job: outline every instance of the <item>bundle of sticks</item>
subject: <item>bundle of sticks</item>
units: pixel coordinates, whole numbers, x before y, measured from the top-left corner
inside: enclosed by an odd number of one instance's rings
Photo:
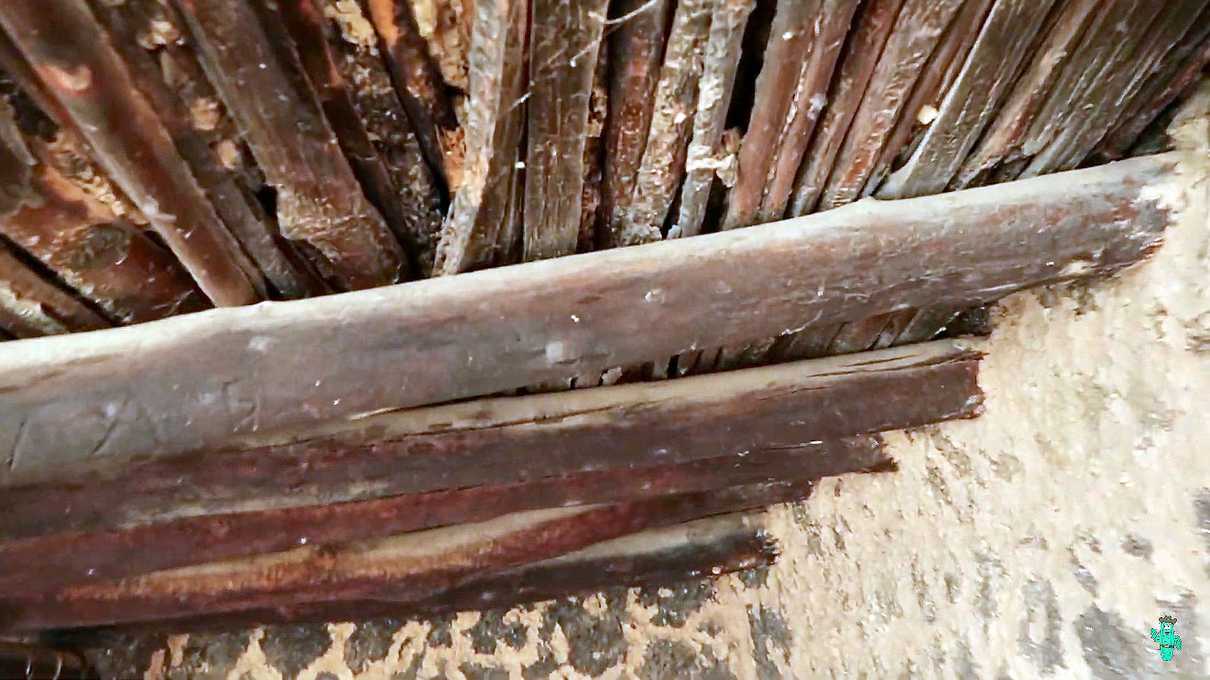
[[[1161,153],[1077,169],[1155,148],[1148,135],[1210,61],[1208,3],[1059,0],[564,1],[250,0],[47,1],[0,3],[0,143],[6,187],[0,199],[0,335],[25,339],[0,345],[0,630],[275,621],[475,608],[623,584],[654,583],[769,564],[777,551],[757,509],[806,497],[823,476],[894,470],[878,433],[979,414],[978,348],[942,336],[961,312],[1032,286],[1112,274],[1147,257],[1170,222],[1178,153]]]

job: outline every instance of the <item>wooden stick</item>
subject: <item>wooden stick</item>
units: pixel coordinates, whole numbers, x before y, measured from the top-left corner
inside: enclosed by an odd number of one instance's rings
[[[722,490],[613,505],[598,505],[517,513],[480,523],[442,528],[340,546],[305,545],[285,552],[169,570],[123,580],[68,587],[45,599],[14,594],[0,600],[1,622],[7,629],[17,631],[108,625],[349,601],[382,600],[403,607],[440,602],[446,593],[525,565],[556,557],[644,529],[669,526],[700,517],[762,507],[774,503],[800,500],[810,493],[811,485],[807,480],[746,485]]]
[[[1113,272],[1141,260],[1158,245],[1170,217],[1150,186],[1183,191],[1172,169],[1178,156],[1158,155],[1036,179],[930,197],[887,202],[869,201],[824,214],[746,229],[585,254],[346,295],[270,304],[247,310],[214,310],[96,334],[15,343],[0,354],[0,432],[25,430],[21,445],[3,449],[1,475],[14,480],[27,475],[42,477],[60,463],[91,455],[177,452],[220,444],[233,435],[483,395],[710,347],[734,347],[794,332],[810,324],[839,323],[922,305],[978,305],[1030,286]]]
[[[758,216],[760,222],[772,221],[784,217],[796,177],[819,116],[826,104],[835,69],[859,2],[855,0],[823,0],[818,18],[819,22],[810,57],[802,72],[785,130],[781,136]]]
[[[821,199],[822,209],[836,208],[859,198],[886,142],[921,71],[951,21],[962,6],[961,0],[906,0],[883,50],[859,108],[848,131]]]
[[[678,381],[633,384],[556,394],[494,399],[370,417],[336,428],[311,429],[237,442],[227,449],[176,457],[154,456],[141,460],[83,461],[37,483],[6,487],[1,503],[0,538],[25,538],[53,531],[105,529],[189,516],[294,507],[322,502],[345,502],[619,468],[680,463],[768,448],[797,447],[813,441],[913,426],[976,414],[980,399],[975,377],[977,356],[945,343],[842,360],[838,359],[704,376]],[[853,404],[842,413],[828,408],[840,400]],[[540,467],[535,468],[531,452],[545,451]]]
[[[411,531],[483,521],[514,512],[653,499],[669,495],[705,492],[734,486],[886,469],[894,464],[883,455],[880,441],[869,436],[830,441],[819,445],[743,451],[741,456],[731,455],[686,463],[613,469],[542,478],[536,481],[486,485],[371,500],[192,517],[100,532],[66,532],[0,543],[0,584],[28,595],[47,594],[67,586],[135,576],[158,570],[287,550],[306,543],[328,545],[379,538]]]
[[[528,123],[524,209],[524,261],[569,255],[576,252],[579,239],[585,171],[584,158],[594,77],[608,4],[607,0],[534,0],[530,33]]]
[[[714,9],[703,57],[703,72],[698,87],[696,111],[693,116],[693,134],[686,153],[686,175],[681,193],[678,217],[667,235],[671,238],[698,235],[701,230],[713,181],[727,155],[723,145],[723,135],[730,104],[746,25],[754,4],[744,1],[724,0]]]
[[[1095,11],[1103,4],[1100,0],[1065,0],[1053,22],[1046,29],[1045,38],[1030,50],[1030,61],[1024,72],[1018,77],[1002,107],[975,148],[970,152],[961,169],[951,183],[950,188],[964,188],[985,183],[990,172],[1002,163],[1015,161],[1020,155],[1020,149],[1036,117],[1046,102],[1050,92],[1063,73]]]
[[[904,0],[870,0],[861,10],[842,57],[839,72],[810,148],[796,179],[788,216],[801,216],[815,211],[852,122],[857,112]]]
[[[108,315],[110,319],[126,323],[154,320],[182,312],[198,311],[209,305],[171,254],[130,224],[116,217],[107,207],[84,192],[43,161],[45,147],[29,148],[7,102],[0,101],[0,165],[3,169],[6,195],[0,206],[0,233],[38,260],[65,283]]]
[[[1196,82],[1210,61],[1210,7],[1207,7],[1171,55],[1165,57],[1159,70],[1133,97],[1128,111],[1123,114],[1113,129],[1100,144],[1095,154],[1094,161],[1100,163],[1116,160],[1125,156],[1147,127],[1165,109]]]
[[[671,2],[667,0],[619,0],[617,11],[622,19],[610,39],[610,50],[616,63],[625,65],[612,73],[610,88],[610,111],[606,127],[604,181],[604,210],[609,227],[604,235],[605,245],[616,246],[624,243],[623,232],[634,195],[634,189],[646,145],[653,112],[654,97],[659,79],[668,22],[671,15]]]
[[[349,91],[357,116],[362,122],[397,191],[392,200],[400,214],[401,225],[397,235],[415,261],[417,274],[425,278],[432,274],[443,217],[443,200],[438,180],[432,172],[404,108],[397,95],[379,49],[379,43],[361,12],[360,5],[336,0],[323,0],[322,7],[329,22],[339,26],[339,38],[334,26],[326,33],[337,64],[349,86]]]
[[[631,245],[663,239],[663,228],[684,172],[687,149],[692,122],[691,115],[696,107],[698,82],[702,67],[700,55],[706,43],[714,0],[681,0],[677,5],[668,37],[659,79],[655,92],[651,121],[629,208],[617,230],[618,245]]]
[[[144,46],[148,36],[157,32],[183,34],[184,23],[156,0],[131,0],[119,6],[97,5],[95,10],[113,44],[128,68],[132,81],[152,106],[171,137],[181,158],[186,161],[216,213],[259,268],[259,274],[272,283],[279,296],[290,299],[327,292],[321,282],[275,239],[278,230],[251,194],[246,178],[251,170],[239,162],[232,162],[231,155],[242,160],[243,153],[227,154],[225,164],[216,152],[238,134],[229,118],[196,59],[196,52],[182,45],[173,45],[157,63]]]
[[[1146,30],[1134,30],[1121,37],[1097,75],[1088,85],[1079,102],[1079,114],[1069,118],[1065,126],[1030,163],[1021,175],[1027,177],[1078,167],[1114,124],[1133,95],[1141,87],[1159,60],[1166,55],[1194,23],[1207,4],[1206,0],[1174,0],[1165,2],[1157,12],[1152,3],[1142,3],[1149,8],[1130,17],[1133,26],[1142,26],[1151,21]]]
[[[463,174],[437,252],[436,271],[442,274],[454,274],[489,265],[499,252],[508,253],[515,229],[501,228],[512,221],[514,196],[517,192],[518,149],[524,122],[525,53],[527,8],[521,0],[484,0],[476,3],[469,62],[469,101],[464,133],[467,155]]]
[[[29,268],[10,251],[6,243],[0,239],[0,328],[15,338],[31,338],[57,334],[106,328],[111,325],[109,321]],[[22,431],[18,430],[0,434],[0,439],[14,441]]]
[[[408,0],[359,0],[369,17],[382,41],[382,51],[399,95],[411,121],[425,155],[435,171],[452,191],[461,186],[461,179],[450,171],[459,164],[453,157],[461,152],[457,149],[457,122],[440,75],[428,52],[425,40],[420,34]]]
[[[65,0],[50,0],[38,3],[4,3],[0,8],[0,21],[63,114],[71,119],[67,122],[88,140],[96,159],[130,197],[216,305],[242,305],[262,300],[258,272],[216,214],[185,162],[178,156],[171,138],[149,103],[132,82],[130,73],[107,41],[95,39],[102,29],[85,5]]]
[[[366,198],[338,144],[282,24],[282,18],[266,6],[233,0],[205,1],[179,0],[175,1],[200,48],[204,67],[241,129],[269,184],[276,188],[277,218],[283,236],[305,245],[337,288],[358,289],[398,282],[405,264],[404,253],[377,210]]]
[[[770,30],[761,70],[756,82],[752,115],[739,150],[737,181],[729,195],[727,211],[723,219],[723,228],[747,227],[756,221],[770,172],[802,72],[808,63],[816,43],[815,29],[820,25],[820,0],[779,0]]]

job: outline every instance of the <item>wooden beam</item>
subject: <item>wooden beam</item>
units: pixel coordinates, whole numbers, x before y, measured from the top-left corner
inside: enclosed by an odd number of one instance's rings
[[[332,498],[320,493],[326,504],[198,516],[101,531],[55,533],[0,543],[0,589],[19,591],[28,595],[51,592],[69,586],[140,575],[153,571],[288,550],[302,544],[344,544],[425,529],[483,521],[519,511],[648,500],[671,495],[706,492],[734,486],[787,480],[814,479],[841,474],[889,469],[895,465],[883,454],[880,439],[864,436],[768,449],[743,449],[736,453],[684,463],[650,464],[612,468],[505,483],[492,483],[361,501],[337,502],[343,491],[336,488]],[[264,507],[253,489],[237,505]],[[166,509],[184,500],[160,498],[160,506]],[[263,499],[279,506],[286,499],[281,495]],[[527,477],[545,474],[519,465]],[[317,502],[316,494],[307,493],[307,502]]]
[[[763,507],[775,503],[799,500],[810,494],[810,481],[762,483],[627,503],[541,510],[504,516],[486,522],[434,529],[339,546],[304,545],[285,552],[156,572],[134,578],[68,587],[48,597],[30,597],[15,593],[0,599],[0,625],[11,631],[98,626],[271,609],[280,609],[346,601],[385,600],[401,607],[440,603],[447,593],[513,569],[556,557],[645,529],[668,526],[702,517]]]
[[[25,432],[19,441],[0,447],[3,479],[43,477],[57,466],[89,456],[171,453],[218,445],[237,435],[488,394],[710,347],[739,346],[820,324],[857,320],[910,307],[982,304],[1027,287],[1117,271],[1141,260],[1159,245],[1169,217],[1152,186],[1183,191],[1173,170],[1177,154],[1134,158],[1105,166],[938,196],[898,201],[866,201],[823,214],[725,233],[591,253],[338,296],[262,305],[254,309],[214,310],[81,337],[49,338],[13,343],[0,356],[0,432]]]
[[[672,526],[645,530],[628,536],[604,541],[568,554],[474,578],[431,599],[404,606],[385,599],[321,603],[248,610],[205,617],[173,619],[141,626],[125,626],[121,629],[190,631],[285,622],[349,620],[380,616],[425,616],[457,611],[508,606],[597,591],[616,586],[651,587],[772,565],[779,552],[775,538],[765,529],[764,511],[750,511],[709,517]],[[67,641],[72,640],[72,631],[60,631]],[[96,632],[85,630],[80,635],[93,636]],[[802,489],[804,498],[810,490]]]

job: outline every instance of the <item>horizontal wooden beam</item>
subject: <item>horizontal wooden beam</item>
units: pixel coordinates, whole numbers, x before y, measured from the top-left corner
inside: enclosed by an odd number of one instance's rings
[[[787,481],[738,486],[704,493],[684,494],[628,503],[542,510],[505,516],[486,522],[447,527],[340,546],[305,545],[286,552],[157,572],[135,578],[69,587],[43,598],[14,592],[0,599],[0,628],[11,631],[100,626],[255,611],[280,610],[332,603],[378,600],[403,608],[428,606],[442,602],[444,595],[512,570],[649,528],[669,526],[704,517],[803,499],[811,492],[810,481]]]
[[[1139,261],[1158,246],[1170,218],[1153,187],[1175,181],[1175,155],[1161,155],[1001,185],[903,201],[863,201],[830,212],[752,228],[550,260],[324,298],[211,311],[97,333],[11,342],[0,356],[0,483],[42,478],[65,463],[114,455],[172,453],[219,445],[234,436],[482,395],[710,347],[736,346],[797,331],[809,325],[857,320],[910,307],[982,304],[1023,288],[1115,271]]]
[[[191,631],[288,622],[324,622],[379,617],[430,616],[449,612],[508,606],[598,591],[611,586],[652,587],[772,565],[779,552],[777,540],[765,528],[764,511],[750,511],[709,517],[668,527],[650,529],[600,543],[558,557],[512,568],[474,579],[431,600],[409,604],[394,603],[385,599],[319,603],[251,610],[123,626],[120,631],[149,630]],[[69,645],[78,635],[95,644],[99,631],[93,630],[58,632]]]

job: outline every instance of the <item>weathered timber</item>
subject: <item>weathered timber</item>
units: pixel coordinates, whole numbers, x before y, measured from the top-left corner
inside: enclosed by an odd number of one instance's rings
[[[1081,108],[1097,80],[1107,77],[1107,68],[1116,61],[1121,66],[1121,60],[1128,58],[1138,32],[1131,27],[1139,23],[1147,26],[1160,11],[1163,4],[1139,0],[1115,0],[1101,5],[1092,12],[1078,42],[1074,43],[1071,53],[1020,143],[1019,156],[1021,164],[1012,167],[1005,165],[997,179],[1018,177],[1023,169],[1034,161],[1035,156],[1048,148],[1054,139],[1072,124],[1079,125],[1087,112]]]
[[[527,261],[567,255],[576,252],[579,240],[585,172],[584,161],[593,84],[608,4],[607,0],[533,0],[529,42],[528,128],[524,198],[523,259]]]
[[[11,595],[0,601],[1,624],[10,631],[109,625],[347,601],[383,600],[401,606],[436,602],[448,592],[511,569],[546,560],[648,528],[664,527],[701,517],[762,507],[774,503],[798,500],[810,494],[810,480],[743,485],[705,493],[685,494],[627,503],[521,512],[480,523],[440,528],[340,546],[302,546],[286,552],[162,571],[128,579],[67,587],[46,598]]]
[[[1156,73],[1139,89],[1115,126],[1099,145],[1091,160],[1097,163],[1104,163],[1124,157],[1152,121],[1156,120],[1160,113],[1197,82],[1203,71],[1210,62],[1210,7],[1207,7],[1171,54],[1164,59]]]
[[[619,245],[630,245],[660,240],[678,188],[683,177],[693,113],[696,107],[698,87],[702,66],[701,54],[707,39],[715,0],[682,0],[677,3],[668,37],[659,79],[655,89],[653,109],[641,162],[638,168],[632,197],[627,211],[616,231]]]
[[[727,208],[722,224],[723,228],[746,227],[756,222],[770,171],[803,70],[808,64],[816,43],[815,29],[821,25],[821,0],[779,0],[770,30],[762,66],[756,81],[752,115],[740,145],[736,184],[729,193]]]
[[[857,199],[861,194],[899,117],[904,114],[902,108],[929,57],[937,47],[947,27],[963,5],[962,0],[906,0],[879,58],[877,65],[839,151],[831,175],[820,199],[821,209],[835,208]]]
[[[461,153],[457,146],[457,123],[451,103],[446,95],[440,73],[428,53],[426,42],[419,32],[409,0],[360,0],[381,40],[382,51],[399,95],[426,157],[433,168],[451,190],[458,190],[463,180],[451,171],[461,163],[452,157]],[[475,24],[483,11],[476,2]],[[468,152],[473,153],[473,147],[467,146]]]
[[[94,533],[67,532],[0,544],[0,580],[4,590],[32,595],[51,592],[68,586],[129,577],[165,569],[288,550],[305,543],[328,545],[375,539],[411,531],[483,521],[520,511],[655,499],[669,495],[705,492],[739,485],[816,478],[846,473],[877,471],[894,467],[874,437],[855,437],[815,445],[757,450],[680,464],[627,467],[506,484],[494,484],[372,500],[197,517]]]
[[[815,211],[821,195],[832,172],[848,131],[857,112],[904,0],[872,0],[865,4],[859,14],[842,55],[839,72],[831,89],[821,122],[817,127],[810,148],[796,178],[788,216],[801,216]]]
[[[678,215],[667,236],[674,237],[692,236],[700,233],[706,214],[710,191],[717,172],[724,167],[729,156],[723,146],[724,130],[732,96],[746,24],[754,3],[738,0],[722,0],[714,10],[703,55],[703,70],[698,86],[696,110],[693,115],[693,132],[686,154],[684,183],[681,191]]]
[[[403,251],[376,209],[366,198],[336,140],[282,24],[282,18],[269,7],[230,0],[200,2],[176,0],[200,51],[203,65],[230,112],[239,121],[242,132],[268,183],[276,190],[276,207],[279,229],[285,237],[304,246],[337,288],[357,289],[396,283],[405,264]]]
[[[1002,106],[975,147],[970,151],[961,168],[949,186],[952,190],[986,183],[990,173],[1003,163],[1016,161],[1021,155],[1021,147],[1053,88],[1062,75],[1094,13],[1103,4],[1102,0],[1065,0],[1052,21],[1044,28],[1044,37],[1030,49],[1028,66],[1018,77]]]
[[[820,115],[826,103],[836,66],[859,4],[858,0],[824,0],[820,6],[818,29],[815,35],[809,63],[805,65],[800,78],[784,132],[780,136],[775,159],[770,168],[768,182],[757,218],[761,222],[773,221],[784,217],[798,171]]]
[[[1133,30],[1121,38],[1096,78],[1090,82],[1080,100],[1079,115],[1071,117],[1045,148],[1036,155],[1022,173],[1025,177],[1078,167],[1117,121],[1132,96],[1147,79],[1159,59],[1166,55],[1194,23],[1203,9],[1209,4],[1206,0],[1172,0],[1166,3],[1151,3],[1143,3],[1147,8],[1131,16],[1132,26],[1148,26],[1145,30]]]
[[[301,63],[312,88],[319,100],[326,118],[366,197],[380,213],[393,234],[403,243],[407,240],[403,211],[394,182],[353,101],[351,87],[337,61],[332,45],[337,42],[336,29],[323,14],[321,0],[288,0],[277,5],[296,47]],[[415,253],[406,253],[408,260],[415,260]],[[403,276],[411,273],[404,269]]]
[[[682,581],[772,565],[779,553],[775,538],[764,528],[765,518],[762,510],[712,516],[668,527],[644,530],[631,535],[605,541],[558,557],[506,569],[488,576],[473,577],[467,584],[454,587],[427,601],[402,606],[384,599],[321,603],[236,612],[147,625],[151,628],[186,631],[279,622],[322,622],[382,616],[425,616],[457,611],[508,606],[597,591],[607,587],[628,586],[660,586]],[[806,497],[811,489],[800,486],[799,496]],[[81,632],[95,642],[96,631]],[[142,626],[123,626],[121,630],[146,629]],[[59,634],[71,641],[69,631]]]
[[[957,80],[978,37],[993,0],[973,0],[964,4],[946,30],[937,48],[933,52],[903,107],[904,114],[899,117],[862,192],[863,196],[873,195],[892,169],[902,166],[918,147],[927,131],[932,128],[930,119],[943,104],[945,98]]]
[[[603,139],[609,107],[608,101],[609,65],[608,41],[603,38],[599,44],[597,60],[589,102],[589,116],[585,132],[586,137],[582,161],[583,174],[580,207],[580,220],[577,241],[577,252],[587,252],[595,249],[598,241],[597,235],[598,225],[603,225],[602,204],[603,180]]]
[[[147,321],[207,307],[206,301],[174,258],[144,234],[77,187],[39,157],[47,152],[39,142],[31,149],[13,117],[13,111],[7,103],[0,100],[0,173],[5,195],[0,200],[0,233],[38,260],[71,288],[92,302],[112,320],[126,323]]]
[[[603,203],[608,227],[602,235],[605,245],[616,246],[624,243],[623,234],[647,140],[653,112],[653,104],[663,58],[665,36],[672,3],[668,0],[620,0],[616,10],[620,15],[611,20],[619,24],[610,36],[610,51],[618,67],[611,75],[609,100],[610,110],[606,126]]]
[[[469,58],[469,98],[463,135],[467,153],[458,187],[437,249],[435,273],[454,274],[491,264],[499,251],[507,252],[513,239],[499,237],[518,231],[507,227],[512,222],[517,185],[518,148],[524,124],[525,55],[527,8],[522,0],[486,0],[476,3]]]
[[[54,531],[103,529],[195,515],[273,509],[505,483],[600,470],[679,463],[761,449],[799,447],[818,440],[915,426],[977,414],[980,396],[975,378],[977,355],[944,343],[935,346],[890,350],[874,355],[694,377],[681,381],[630,384],[576,392],[493,399],[368,417],[340,426],[248,439],[224,450],[141,460],[82,461],[51,479],[7,488],[1,502],[0,539],[26,538]],[[532,451],[544,451],[539,467],[532,460]]]
[[[1180,194],[1186,180],[1172,171],[1179,155],[1167,154],[946,195],[885,202],[870,200],[823,214],[747,229],[603,251],[338,296],[262,305],[254,309],[214,310],[78,338],[62,337],[14,343],[0,354],[0,432],[25,430],[20,444],[4,447],[4,476],[12,480],[38,475],[87,455],[170,453],[217,445],[234,435],[487,394],[710,347],[734,347],[797,331],[809,324],[839,323],[924,305],[971,305],[990,301],[1026,287],[1116,271],[1146,257],[1160,242],[1169,217],[1154,187]]]
[[[9,246],[0,240],[0,330],[16,338],[28,338],[106,328],[111,325],[109,321],[29,268],[9,250]],[[22,434],[21,429],[0,432],[0,438],[13,442]]]
[[[148,100],[137,89],[126,66],[107,40],[97,39],[103,30],[86,5],[65,0],[49,0],[37,3],[4,3],[0,8],[0,22],[58,106],[56,111],[69,117],[68,123],[87,139],[97,161],[133,201],[211,300],[218,305],[242,305],[264,299],[258,271],[220,220]]]
[[[327,32],[337,65],[348,83],[353,105],[397,190],[393,200],[401,214],[401,229],[397,234],[414,260],[418,276],[431,276],[443,217],[442,196],[438,182],[427,162],[405,110],[397,95],[379,49],[379,42],[358,4],[340,0],[323,0],[322,7],[326,18],[340,29],[338,38],[333,30]]]
[[[94,11],[105,26],[109,39],[127,66],[133,83],[154,109],[173,141],[180,156],[188,165],[218,216],[258,267],[260,274],[271,283],[279,296],[290,299],[326,292],[321,283],[276,241],[277,231],[244,182],[248,169],[231,160],[231,156],[242,159],[242,153],[229,154],[227,145],[239,133],[226,129],[227,139],[220,132],[226,113],[197,62],[195,52],[179,42],[184,29],[179,18],[156,0],[131,0],[117,6],[97,5]],[[155,59],[146,48],[158,46],[158,42],[172,43],[161,59]]]

